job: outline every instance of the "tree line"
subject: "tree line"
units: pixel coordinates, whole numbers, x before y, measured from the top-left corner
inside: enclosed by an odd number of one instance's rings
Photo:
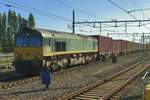
[[[13,52],[14,45],[15,35],[19,30],[21,30],[24,25],[28,25],[28,27],[34,28],[35,24],[35,21],[34,16],[31,12],[29,15],[27,19],[26,19],[19,14],[18,14],[14,11],[9,10],[8,13],[4,12],[5,13],[0,13],[0,52]]]

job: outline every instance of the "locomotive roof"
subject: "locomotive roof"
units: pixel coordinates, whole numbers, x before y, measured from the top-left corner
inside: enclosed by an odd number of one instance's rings
[[[96,39],[90,36],[83,35],[79,34],[74,34],[67,32],[65,32],[53,30],[44,29],[38,28],[36,30],[40,32],[41,33],[43,37],[52,37],[54,34],[56,37],[67,38],[80,39],[80,38],[87,39],[94,40]]]

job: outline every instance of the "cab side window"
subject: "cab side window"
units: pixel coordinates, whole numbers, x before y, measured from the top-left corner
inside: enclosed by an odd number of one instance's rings
[[[44,43],[43,41],[44,46],[48,46],[49,44],[49,40],[46,38],[44,38]]]

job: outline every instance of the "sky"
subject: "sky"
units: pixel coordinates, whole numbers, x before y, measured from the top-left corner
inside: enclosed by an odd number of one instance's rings
[[[37,28],[43,28],[55,30],[66,31],[70,32],[72,31],[71,27],[72,21],[72,11],[74,8],[75,12],[75,20],[76,22],[81,21],[97,21],[124,20],[133,20],[133,18],[128,14],[112,4],[107,0],[0,0],[0,11],[1,13],[6,12],[10,9],[15,11],[20,14],[26,18],[28,17],[29,13],[33,13],[35,17],[36,25]],[[111,0],[127,11],[129,11],[137,9],[150,8],[150,0]],[[76,25],[76,33],[83,34],[99,34],[99,29],[97,29],[89,27],[82,25]],[[150,17],[150,10],[147,10],[143,11],[139,11],[131,13],[133,15],[138,19],[149,19]],[[116,33],[123,33],[125,29],[123,28],[125,27],[121,28],[102,27],[102,34],[100,35],[106,35],[111,31],[107,31],[110,30]],[[141,32],[141,33],[145,32],[149,32],[149,30],[144,27],[136,27],[134,28],[132,27],[127,29],[127,31],[132,33],[135,32]],[[115,38],[117,37],[127,39],[132,38],[133,40],[133,35],[119,36],[111,35]],[[8,7],[4,5],[7,4],[11,5],[11,7]],[[145,25],[149,28],[150,25]]]

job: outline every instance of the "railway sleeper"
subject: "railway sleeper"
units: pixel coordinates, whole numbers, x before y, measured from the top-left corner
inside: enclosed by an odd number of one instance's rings
[[[96,93],[83,93],[83,95],[95,96],[98,96],[100,94]]]
[[[108,93],[106,92],[113,90],[109,88],[97,88],[93,90],[89,90],[95,92]]]
[[[141,71],[144,71],[149,65],[147,67],[142,69],[142,70],[135,75],[127,81],[122,83],[121,86],[120,84],[118,88],[117,86],[116,90],[114,87],[114,90],[113,87],[110,87],[110,90],[112,90],[113,88],[113,91],[105,91],[104,90],[104,95],[103,93],[102,98],[101,98],[97,98],[101,100],[103,98],[107,99],[105,98],[109,99],[110,97],[107,97],[110,95],[110,96],[114,98],[120,97],[121,95],[120,96],[121,92],[119,92],[119,88],[120,89],[122,88],[123,90],[124,85],[126,85],[128,83],[136,76],[140,73],[141,73]],[[84,94],[83,93],[80,95],[77,96],[79,97],[73,97],[76,99],[85,100],[83,99],[88,100],[89,98],[89,100],[93,99],[91,100],[96,99],[91,97],[95,97],[95,95],[89,95],[87,94],[86,96],[86,93],[90,93],[92,90],[93,94],[95,93],[95,94],[103,92],[103,91],[101,91],[100,87],[99,89],[95,89],[88,91]],[[118,93],[119,94],[114,94],[114,92]],[[125,69],[125,72],[129,70],[128,68],[126,71]],[[134,68],[135,65],[132,67]],[[109,95],[107,95],[108,92],[109,94]],[[137,65],[138,65],[140,64],[135,64]],[[96,86],[95,88],[97,88]],[[100,95],[99,97],[101,97]]]
[[[76,97],[72,99],[79,100],[102,100],[99,98],[95,98],[83,97]]]
[[[110,80],[112,81],[116,81],[127,80],[129,78],[119,78],[115,79]]]
[[[94,96],[89,95],[85,95],[81,94],[83,95],[79,95],[79,97],[83,97],[92,98],[96,99],[100,97],[98,95]]]
[[[118,94],[118,93],[114,95],[110,98],[119,98],[123,95],[122,94]]]

